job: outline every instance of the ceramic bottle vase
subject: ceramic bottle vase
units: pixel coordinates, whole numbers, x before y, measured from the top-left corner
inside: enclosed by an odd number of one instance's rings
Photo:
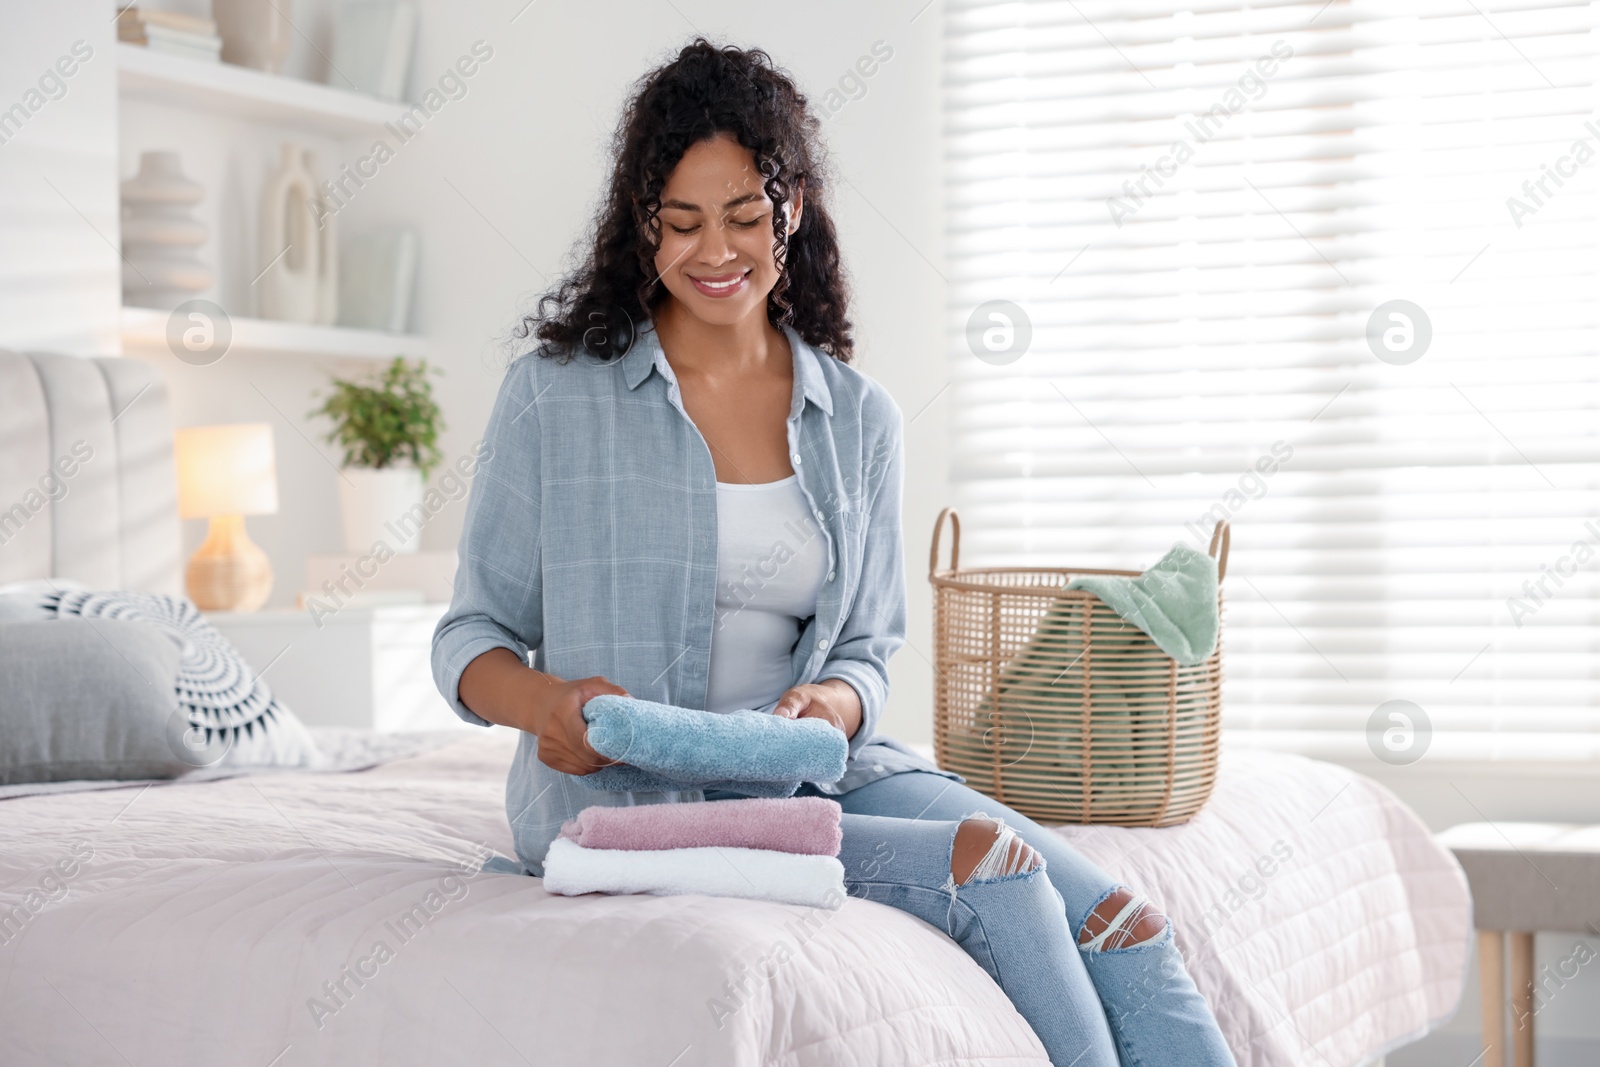
[[[138,174],[122,183],[122,283],[124,304],[168,310],[212,286],[213,274],[195,252],[207,240],[207,227],[192,216],[192,209],[203,197],[203,187],[183,175],[177,153],[161,151],[142,153]]]
[[[318,255],[315,271],[317,282],[317,303],[315,323],[331,326],[337,322],[339,301],[338,284],[338,263],[337,216],[333,211],[315,211],[313,224],[318,232]],[[307,149],[303,155],[304,168],[314,181],[318,175],[314,153]]]
[[[211,8],[222,42],[221,59],[225,62],[276,74],[281,72],[292,42],[293,27],[290,21],[291,0],[212,0]]]
[[[309,206],[317,194],[310,172],[305,165],[306,151],[298,145],[286,143],[281,148],[279,169],[267,181],[263,189],[258,253],[263,267],[257,282],[259,313],[264,318],[310,323],[318,321],[318,266],[322,256],[320,241],[325,231],[319,231]]]

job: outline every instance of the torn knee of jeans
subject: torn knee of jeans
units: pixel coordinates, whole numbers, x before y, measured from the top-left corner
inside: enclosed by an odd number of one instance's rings
[[[1086,951],[1098,952],[1135,947],[1157,941],[1168,930],[1168,919],[1147,899],[1139,896],[1126,886],[1117,886],[1099,902],[1086,918],[1080,929],[1077,944]]]
[[[1042,857],[1001,820],[983,817],[965,819],[958,828],[952,851],[951,878],[962,885],[1032,872],[1042,867]]]

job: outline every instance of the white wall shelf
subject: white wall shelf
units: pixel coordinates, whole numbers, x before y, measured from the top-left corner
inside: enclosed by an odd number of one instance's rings
[[[224,359],[270,355],[318,358],[386,361],[396,356],[415,358],[427,356],[426,338],[416,335],[391,334],[375,331],[238,317],[231,317],[232,339]],[[124,306],[121,312],[121,333],[124,351],[144,353],[169,351],[166,333],[169,313],[152,309]]]
[[[406,105],[295,78],[273,75],[229,64],[209,62],[151,52],[142,46],[120,43],[116,47],[119,94],[125,99],[144,100],[318,132],[337,137],[375,133],[405,113]]]

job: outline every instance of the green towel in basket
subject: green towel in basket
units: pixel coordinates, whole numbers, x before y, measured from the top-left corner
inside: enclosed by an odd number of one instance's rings
[[[1188,667],[1206,661],[1216,649],[1219,627],[1217,564],[1214,558],[1178,542],[1153,568],[1136,577],[1109,575],[1083,575],[1070,579],[1065,588],[1093,593],[1124,619],[1151,637],[1160,648],[1180,664]]]

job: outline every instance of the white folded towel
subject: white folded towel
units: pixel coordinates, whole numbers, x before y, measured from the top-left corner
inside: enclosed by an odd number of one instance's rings
[[[657,850],[588,849],[566,838],[556,838],[544,858],[544,887],[553,894],[570,895],[598,892],[618,894],[645,893],[658,895],[699,894],[748,898],[832,909],[841,907],[846,893],[841,862],[833,856],[807,855],[743,847],[700,847]]]

